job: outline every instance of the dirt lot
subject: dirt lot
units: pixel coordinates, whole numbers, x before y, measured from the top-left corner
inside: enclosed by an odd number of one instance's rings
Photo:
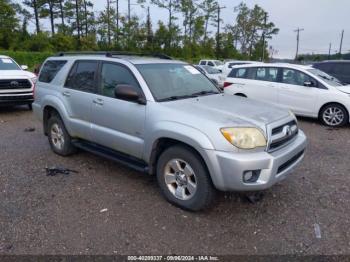
[[[42,133],[42,126],[26,108],[8,109],[2,108],[0,115],[0,253],[5,254],[198,254],[222,255],[227,254],[350,254],[350,127],[336,130],[324,127],[312,120],[300,119],[300,125],[309,138],[309,145],[304,162],[295,172],[284,181],[266,192],[263,200],[255,204],[248,203],[243,196],[235,193],[220,194],[217,205],[211,209],[200,213],[191,213],[183,211],[167,203],[160,194],[154,178],[137,172],[120,165],[85,152],[81,152],[69,158],[60,157],[51,152],[47,139]],[[60,166],[80,171],[69,175],[46,176],[44,167]],[[315,225],[319,226],[322,238],[316,238]],[[24,132],[27,127],[35,127],[35,132]],[[108,210],[101,213],[102,208]]]

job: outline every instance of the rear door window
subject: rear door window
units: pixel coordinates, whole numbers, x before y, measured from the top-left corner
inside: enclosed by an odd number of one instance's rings
[[[210,66],[215,66],[213,62],[209,61],[208,64]]]
[[[201,60],[200,65],[206,65],[206,61],[202,61]]]
[[[73,89],[90,93],[97,93],[97,86],[96,81],[98,69],[98,61],[77,61],[72,68],[67,78],[66,82],[65,87],[72,89]]]
[[[277,82],[278,78],[278,68],[266,67],[260,67],[256,68],[252,68],[249,74],[249,78],[255,80],[262,81]]]
[[[66,60],[48,60],[44,65],[41,71],[39,76],[39,80],[40,82],[49,83],[55,78],[57,74],[67,62]]]

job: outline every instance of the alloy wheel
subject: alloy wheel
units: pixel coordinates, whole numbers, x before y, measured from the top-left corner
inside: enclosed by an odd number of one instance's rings
[[[179,159],[172,159],[165,165],[164,172],[164,176],[165,182],[169,190],[177,199],[184,200],[188,200],[192,198],[195,194],[197,190],[197,181],[196,176],[192,168],[186,161]]]
[[[64,134],[62,128],[56,123],[52,125],[51,130],[51,139],[52,143],[58,150],[62,150],[64,146]]]
[[[341,124],[344,120],[345,115],[343,111],[343,110],[338,107],[330,107],[326,109],[323,114],[323,119],[326,124],[330,126],[337,126]]]

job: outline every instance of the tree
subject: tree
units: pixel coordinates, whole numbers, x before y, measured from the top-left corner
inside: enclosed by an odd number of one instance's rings
[[[41,9],[44,4],[44,1],[40,0],[24,0],[23,3],[25,5],[33,9],[35,20],[36,30],[37,34],[40,33],[40,29],[39,14]]]
[[[227,27],[237,39],[240,45],[241,53],[246,55],[250,58],[252,57],[253,49],[262,38],[263,33],[265,35],[265,39],[271,39],[273,35],[277,34],[279,31],[272,22],[265,21],[265,15],[267,19],[268,18],[267,14],[260,6],[256,5],[251,9],[244,3],[242,3],[234,9],[237,13],[236,24],[233,26],[227,26]]]
[[[55,25],[54,20],[56,15],[55,15],[59,7],[58,3],[59,4],[56,0],[47,0],[43,2],[43,5],[40,11],[40,17],[42,18],[49,17],[51,28],[51,34],[54,35],[55,33]]]
[[[15,30],[19,30],[19,22],[17,18],[16,19],[16,14],[14,6],[7,0],[0,0],[0,47],[5,49],[9,49],[9,48],[13,42],[15,34]]]
[[[209,22],[217,20],[217,9],[219,5],[217,1],[218,0],[205,0],[198,6],[203,10],[204,14],[205,21],[204,38],[204,42],[208,41],[207,40]]]
[[[173,35],[172,35],[175,30],[176,32],[176,28],[174,31],[173,24],[173,20],[177,19],[176,18],[174,15],[174,13],[178,11],[180,6],[180,0],[151,0],[151,3],[157,6],[162,9],[166,9],[167,10],[169,15],[168,22],[168,35],[166,43],[167,44],[167,48],[170,49],[172,44],[172,39]]]

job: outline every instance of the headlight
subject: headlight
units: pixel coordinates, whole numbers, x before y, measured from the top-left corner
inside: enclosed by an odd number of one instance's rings
[[[226,139],[227,140],[233,145],[241,149],[253,149],[259,147],[265,147],[266,145],[266,140],[263,134],[259,129],[255,128],[222,128],[220,131]]]
[[[31,82],[35,85],[37,81],[37,77],[32,77],[34,78],[30,78]]]

